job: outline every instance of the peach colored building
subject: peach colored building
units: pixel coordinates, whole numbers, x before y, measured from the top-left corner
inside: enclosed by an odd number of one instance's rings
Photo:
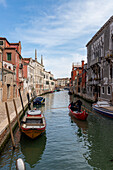
[[[3,83],[2,88],[2,92],[3,96],[2,101],[6,101],[8,99],[12,99],[18,95],[18,88],[22,88],[23,90],[23,60],[21,54],[21,44],[20,40],[18,43],[9,43],[7,39],[2,37],[0,37],[0,47],[2,50],[2,77],[3,75],[2,79]]]

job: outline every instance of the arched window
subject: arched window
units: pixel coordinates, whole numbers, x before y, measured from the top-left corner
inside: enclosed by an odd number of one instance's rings
[[[108,88],[107,94],[110,95],[111,93],[111,89],[109,85]]]
[[[11,69],[10,65],[8,68],[11,70]]]

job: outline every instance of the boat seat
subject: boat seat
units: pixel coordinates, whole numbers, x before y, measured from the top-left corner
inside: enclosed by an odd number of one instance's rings
[[[35,124],[31,123],[26,123],[27,126],[44,126],[44,124],[42,123],[33,123]]]

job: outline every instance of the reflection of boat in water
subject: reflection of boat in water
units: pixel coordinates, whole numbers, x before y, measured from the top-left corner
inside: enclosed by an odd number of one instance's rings
[[[25,157],[25,162],[27,162],[30,166],[31,168],[35,167],[35,164],[40,160],[45,149],[46,143],[46,134],[42,135],[38,138],[34,139],[36,140],[31,140],[30,138],[26,138],[26,136],[25,135],[21,135],[20,143],[21,147],[21,150],[23,154]]]
[[[84,134],[85,134],[88,128],[88,122],[86,121],[81,121],[72,116],[72,114],[70,112],[69,115],[71,118],[71,122],[74,123],[72,122],[77,123],[75,124],[79,127],[78,128],[82,130]]]

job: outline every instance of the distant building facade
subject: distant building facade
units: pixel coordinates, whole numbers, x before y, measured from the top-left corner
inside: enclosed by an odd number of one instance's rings
[[[68,87],[69,87],[69,80],[70,82],[69,78],[57,78],[56,81],[57,79],[57,84],[56,82],[57,87],[61,88]]]
[[[55,83],[53,74],[50,73],[52,72],[48,72],[44,70],[44,93],[52,91],[56,90],[55,89]]]

